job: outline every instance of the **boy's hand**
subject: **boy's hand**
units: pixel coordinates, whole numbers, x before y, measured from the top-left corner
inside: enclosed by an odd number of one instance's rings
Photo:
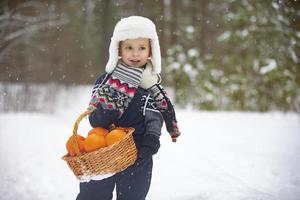
[[[172,142],[177,142],[177,139],[181,134],[177,127],[174,127],[174,132],[171,133]]]
[[[159,137],[152,135],[148,134],[144,136],[141,146],[138,150],[138,159],[142,159],[148,157],[149,157],[157,153],[158,149],[160,148],[160,144]]]
[[[140,83],[140,87],[145,88],[143,89],[148,89],[152,87],[154,85],[161,82],[161,78],[159,74],[154,73],[152,70],[152,65],[148,64],[147,63],[145,70],[143,72]]]
[[[152,156],[154,154],[150,151],[152,150],[148,147],[143,147],[139,149],[138,152],[137,158],[140,159],[144,159],[144,158]]]

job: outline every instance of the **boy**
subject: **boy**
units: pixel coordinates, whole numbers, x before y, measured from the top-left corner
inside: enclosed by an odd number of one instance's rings
[[[159,138],[164,119],[174,142],[179,135],[175,113],[173,107],[166,95],[163,88],[159,85],[160,79],[159,74],[161,70],[161,65],[160,48],[155,26],[152,21],[146,18],[137,16],[132,16],[121,20],[115,27],[109,50],[110,55],[109,60],[106,66],[106,73],[98,78],[95,85],[89,107],[91,109],[98,108],[89,115],[90,125],[94,127],[98,126],[107,128],[112,124],[123,127],[132,127],[136,129],[133,135],[138,152],[138,159],[134,164],[123,171],[103,180],[80,183],[80,192],[77,197],[77,200],[111,200],[113,190],[116,185],[117,200],[141,200],[145,199],[149,189],[151,181],[153,161],[152,157],[158,150],[160,146]]]

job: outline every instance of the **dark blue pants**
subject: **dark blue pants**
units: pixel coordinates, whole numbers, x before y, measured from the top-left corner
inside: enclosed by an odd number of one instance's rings
[[[123,171],[114,175],[114,176],[98,181],[93,181],[88,182],[80,183],[80,192],[78,195],[76,200],[111,200],[113,196],[113,190],[116,185],[117,200],[145,200],[147,194],[150,186],[152,174],[152,168],[153,164],[152,157],[148,157],[138,161],[133,165],[129,167]]]

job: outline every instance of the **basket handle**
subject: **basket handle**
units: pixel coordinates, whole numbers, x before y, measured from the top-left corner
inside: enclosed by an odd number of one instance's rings
[[[92,113],[95,109],[91,109],[86,111],[81,114],[80,115],[77,119],[74,124],[73,131],[72,139],[73,143],[73,145],[76,155],[80,155],[82,154],[79,149],[79,145],[77,139],[77,135],[78,137],[77,133],[79,124],[82,119]]]

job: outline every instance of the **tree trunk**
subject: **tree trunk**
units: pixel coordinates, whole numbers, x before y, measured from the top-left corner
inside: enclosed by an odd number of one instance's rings
[[[197,42],[199,46],[202,53],[202,54],[207,52],[207,42],[206,44],[207,37],[206,33],[208,32],[208,24],[207,26],[208,15],[207,11],[208,7],[208,1],[206,0],[202,0],[198,2],[199,9],[200,13],[200,30],[198,33]]]
[[[109,0],[102,0],[102,13],[101,20],[102,18],[101,25],[102,44],[101,53],[101,61],[103,68],[103,70],[108,59],[109,54],[108,53],[110,41],[110,36],[111,36],[110,32],[111,22],[110,20],[112,19],[111,12],[111,1]]]
[[[177,5],[179,1],[175,0],[176,1],[171,1],[171,23],[170,21],[171,25],[170,28],[171,28],[170,33],[171,35],[170,34],[171,42],[170,40],[171,45],[175,45],[177,41],[177,6],[179,5]]]
[[[158,8],[159,6],[159,15],[158,13],[159,19],[157,21],[157,31],[159,36],[161,51],[162,57],[166,56],[165,55],[165,24],[164,7],[164,3],[163,1],[159,1],[158,4],[159,4]]]

